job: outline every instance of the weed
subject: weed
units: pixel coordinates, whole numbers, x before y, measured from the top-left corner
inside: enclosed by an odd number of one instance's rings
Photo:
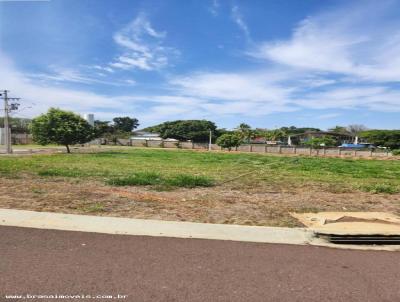
[[[191,188],[198,187],[209,187],[214,185],[214,184],[213,180],[208,177],[202,176],[190,175],[180,174],[166,179],[166,184],[168,184],[172,186],[181,187]]]
[[[203,176],[195,176],[183,174],[180,174],[172,176],[164,177],[157,173],[151,172],[137,172],[132,175],[124,177],[111,178],[105,182],[109,185],[120,186],[150,185],[155,185],[157,190],[169,190],[173,187],[185,187],[189,188],[198,187],[208,187],[213,185],[213,180],[207,177]]]
[[[382,193],[390,194],[394,194],[399,192],[399,188],[396,186],[391,184],[385,183],[377,183],[375,184],[363,185],[359,186],[359,189],[366,192],[370,192],[375,194]]]
[[[104,212],[105,210],[105,208],[103,204],[97,203],[93,203],[95,204],[92,204],[88,206],[83,208],[84,211],[90,213],[100,212]]]
[[[117,186],[124,186],[145,185],[154,185],[161,184],[162,180],[159,174],[152,172],[138,172],[134,174],[124,177],[122,177],[112,178],[106,181],[107,184]]]

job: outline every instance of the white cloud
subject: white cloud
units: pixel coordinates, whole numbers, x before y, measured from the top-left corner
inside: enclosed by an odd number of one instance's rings
[[[351,87],[340,87],[334,88],[320,92],[316,92],[310,93],[301,98],[296,99],[295,101],[297,105],[314,109],[363,109],[367,109],[375,111],[391,111],[400,112],[400,92],[384,86],[367,86],[363,87],[357,86]]]
[[[247,39],[250,39],[250,32],[248,27],[237,5],[234,5],[231,10],[231,16],[233,20],[244,34]]]
[[[295,28],[291,37],[286,40],[262,43],[253,55],[295,68],[307,70],[341,74],[355,77],[362,80],[377,81],[400,81],[400,21],[390,17],[391,7],[389,2],[380,3],[380,5],[370,5],[366,2],[364,6],[348,7],[311,17],[304,20]]]
[[[109,76],[109,74],[106,75],[98,72],[94,73],[93,71],[89,73],[87,72],[84,74],[77,69],[69,68],[61,68],[57,66],[50,66],[51,71],[48,73],[31,73],[25,74],[26,77],[32,79],[39,80],[40,82],[58,84],[67,82],[85,84],[101,84],[106,85],[119,86],[134,85],[135,81],[131,79],[123,80],[117,79],[107,80],[103,77]],[[101,69],[97,68],[90,68],[93,69]]]
[[[212,0],[211,5],[209,8],[209,10],[213,16],[217,16],[218,15],[218,11],[220,6],[220,4],[218,0]]]
[[[176,77],[169,82],[177,87],[176,88],[184,94],[214,100],[236,101],[251,102],[257,102],[280,103],[287,99],[290,92],[290,88],[280,87],[274,80],[274,74],[254,73],[197,73],[182,77]]]
[[[116,58],[110,63],[110,67],[123,69],[127,70],[132,69],[139,69],[148,71],[161,69],[169,64],[169,57],[177,55],[178,51],[170,47],[163,46],[163,41],[166,36],[166,32],[156,31],[152,26],[150,22],[144,14],[139,14],[131,23],[121,30],[114,34],[114,40],[124,51],[124,53]]]
[[[400,93],[392,82],[400,80],[400,33],[397,29],[400,22],[375,17],[371,19],[365,16],[365,11],[343,10],[307,18],[295,28],[291,37],[286,40],[262,43],[255,54],[263,60],[257,70],[222,72],[190,72],[185,75],[173,75],[155,91],[144,94],[109,96],[96,93],[87,90],[69,89],[60,86],[65,82],[93,83],[110,82],[101,77],[96,79],[92,74],[71,69],[55,69],[53,73],[34,75],[22,74],[0,53],[0,76],[3,86],[7,87],[27,101],[38,104],[29,112],[30,116],[46,111],[48,107],[55,106],[80,112],[94,112],[98,117],[107,118],[131,113],[146,125],[171,119],[209,118],[218,121],[227,116],[238,120],[244,117],[259,117],[274,113],[313,109],[317,110],[346,109],[398,112],[400,107]],[[117,69],[155,70],[168,65],[174,50],[162,45],[167,33],[156,31],[144,15],[139,15],[132,23],[114,35],[114,40],[123,50],[109,66],[96,65],[89,67],[94,71],[111,75]],[[245,33],[249,34],[249,30],[237,8],[232,10],[232,16]],[[333,119],[338,114],[324,111],[321,115],[311,117],[317,119]],[[120,79],[121,84],[133,85],[136,81],[129,79]],[[279,64],[265,64],[265,59]],[[373,26],[367,25],[366,20],[372,22]]]
[[[112,112],[119,112],[118,108],[134,107],[124,102],[117,97],[110,97],[83,90],[69,89],[61,87],[57,87],[54,83],[46,81],[43,79],[28,77],[16,69],[12,61],[4,55],[0,53],[0,77],[2,80],[2,86],[10,90],[11,94],[22,98],[21,102],[23,107],[33,104],[32,108],[23,113],[26,115],[33,116],[46,111],[50,107],[59,107],[65,109],[72,110],[80,113],[106,110]]]
[[[324,120],[331,119],[335,118],[341,115],[340,113],[325,113],[327,114],[323,114],[317,115],[317,117],[316,118],[320,120]]]

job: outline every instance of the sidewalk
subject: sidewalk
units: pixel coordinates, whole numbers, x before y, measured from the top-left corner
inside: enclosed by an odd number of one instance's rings
[[[307,244],[311,239],[313,235],[310,231],[300,228],[287,228],[214,224],[152,220],[95,216],[66,214],[6,209],[0,209],[0,225],[46,229],[114,234],[135,235],[186,238],[209,239],[253,242],[266,243],[295,244],[302,245]]]

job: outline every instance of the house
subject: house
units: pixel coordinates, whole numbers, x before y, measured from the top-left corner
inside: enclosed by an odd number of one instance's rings
[[[306,131],[306,132],[298,134],[290,135],[288,141],[290,140],[290,144],[293,145],[301,145],[314,138],[320,138],[324,137],[329,136],[336,140],[340,145],[343,144],[349,144],[354,142],[355,138],[353,135],[345,133],[332,132],[320,131]]]
[[[163,140],[161,136],[160,138],[160,133],[144,131],[143,130],[140,130],[133,132],[133,137],[132,135],[131,140],[138,140],[155,141],[159,141]],[[164,139],[164,141],[175,141],[177,142],[178,140],[170,138],[166,138],[168,139]]]

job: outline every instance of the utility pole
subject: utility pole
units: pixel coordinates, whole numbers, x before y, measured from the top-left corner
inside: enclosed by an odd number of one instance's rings
[[[211,151],[212,139],[212,132],[210,129],[209,134],[209,142],[208,151]]]
[[[3,96],[4,104],[4,142],[6,147],[6,151],[7,155],[12,153],[12,149],[11,145],[12,141],[11,136],[11,129],[9,123],[9,113],[13,110],[17,110],[19,105],[20,104],[16,103],[9,104],[9,101],[17,101],[21,98],[9,98],[8,95],[8,90],[4,90],[0,95],[1,96]]]

